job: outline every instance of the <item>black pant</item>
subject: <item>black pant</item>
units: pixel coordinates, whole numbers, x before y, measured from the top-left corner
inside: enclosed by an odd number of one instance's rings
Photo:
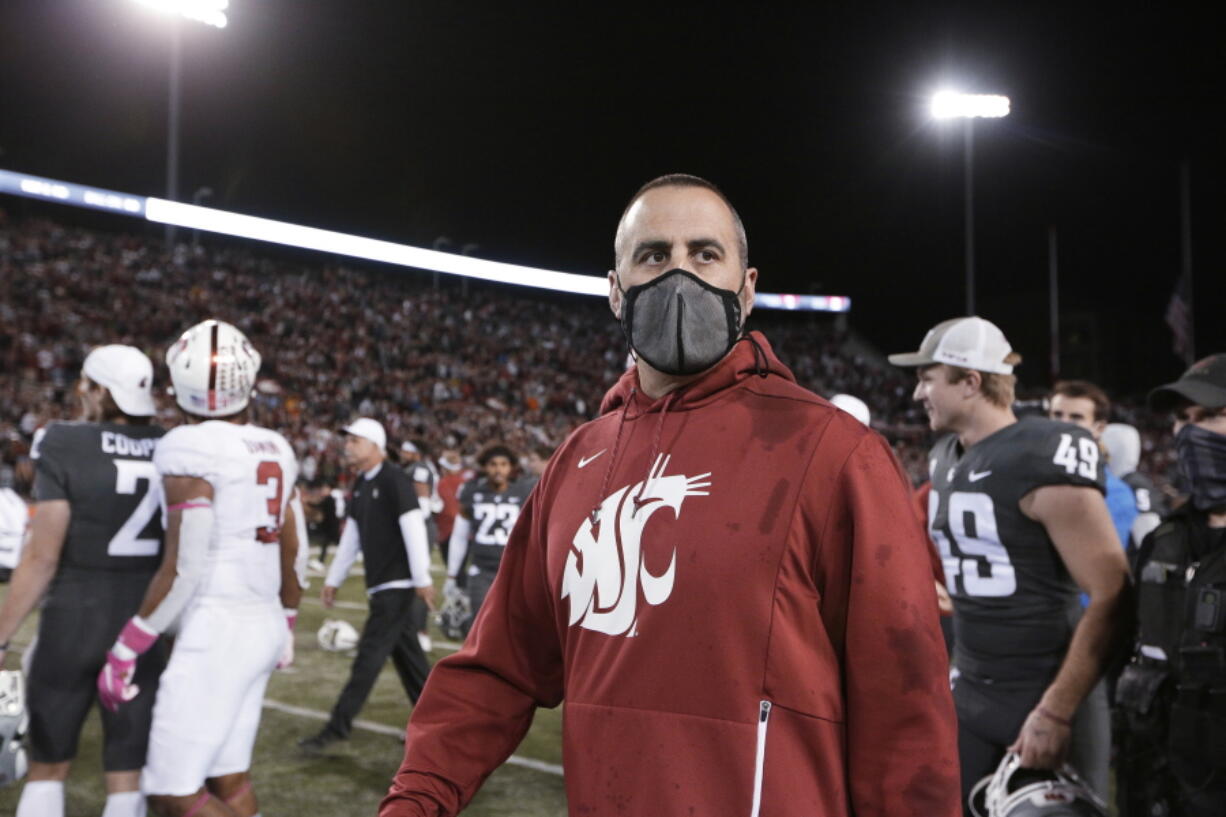
[[[1040,686],[1003,689],[963,675],[954,684],[953,695],[957,716],[964,814],[970,815],[967,800],[970,790],[984,777],[993,773],[1003,757],[1007,748],[1016,738],[1026,718],[1041,698],[1045,688]],[[1110,726],[1107,710],[1105,686],[1101,680],[1075,714],[1070,740],[1069,762],[1103,800],[1107,800],[1107,770],[1110,747]]]
[[[471,614],[463,628],[466,637],[471,628],[480,609],[491,587],[496,574],[496,570],[481,569],[475,574],[470,576],[467,591],[470,599],[471,609]]]
[[[28,681],[31,760],[42,763],[59,763],[75,759],[81,727],[97,699],[97,676],[105,664],[107,652],[128,619],[137,612],[152,574],[97,571],[61,574],[53,587],[42,610]],[[139,695],[113,712],[99,706],[103,731],[103,767],[106,772],[139,770],[145,763],[148,738],[159,679],[167,660],[166,640],[161,639],[137,660],[135,682],[140,688]]]
[[[364,704],[389,654],[411,703],[416,703],[426,680],[430,667],[418,641],[414,610],[425,604],[412,589],[390,589],[377,592],[369,598],[370,611],[359,641],[350,676],[333,709],[325,731],[341,737],[348,737],[354,720]]]

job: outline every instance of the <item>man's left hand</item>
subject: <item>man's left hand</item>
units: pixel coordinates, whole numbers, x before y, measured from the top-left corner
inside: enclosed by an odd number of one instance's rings
[[[1063,764],[1068,751],[1072,727],[1041,713],[1037,707],[1031,711],[1023,725],[1018,737],[1007,751],[1019,753],[1022,767],[1040,769],[1054,769]]]
[[[435,604],[435,589],[433,585],[429,585],[416,587],[416,593],[426,604],[429,610],[432,611],[436,609]]]

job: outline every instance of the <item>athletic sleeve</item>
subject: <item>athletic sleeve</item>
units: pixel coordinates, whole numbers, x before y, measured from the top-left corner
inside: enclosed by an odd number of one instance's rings
[[[401,516],[413,510],[420,510],[420,505],[414,484],[409,475],[397,468],[394,472],[394,479],[396,487],[397,505],[397,517]]]
[[[181,476],[203,479],[215,485],[221,480],[218,468],[219,457],[216,449],[219,441],[210,441],[205,429],[197,425],[187,425],[174,428],[161,438],[155,450],[153,461],[160,477]]]
[[[34,461],[36,465],[36,472],[34,488],[35,501],[67,500],[69,496],[69,473],[66,467],[66,459],[63,442],[63,427],[53,424],[47,428],[38,445],[39,455]]]
[[[380,817],[454,816],[466,806],[487,776],[510,756],[528,730],[537,706],[554,707],[561,703],[563,688],[562,651],[552,595],[546,579],[544,522],[533,500],[528,501],[511,533],[497,576],[462,649],[434,666],[408,724],[405,759],[381,805]]]
[[[412,470],[412,481],[416,483],[429,484],[431,480],[431,475],[429,470],[426,466],[418,464]]]
[[[460,512],[463,516],[471,520],[474,516],[473,501],[473,497],[476,491],[476,476],[461,485],[457,492],[457,496]]]
[[[1106,496],[1106,469],[1099,445],[1088,431],[1068,423],[1032,423],[1020,443],[1025,447],[1024,468],[1019,477],[1030,483],[1028,489],[1051,485],[1072,485],[1094,488]]]
[[[857,817],[890,817],[911,813],[935,817],[961,817],[956,721],[948,680],[948,662],[940,629],[930,550],[913,505],[912,494],[886,443],[876,434],[866,434],[855,444],[833,476],[831,463],[817,452],[807,480],[802,518],[810,521],[791,533],[817,539],[816,582],[822,619],[840,658],[844,694],[849,812]]]

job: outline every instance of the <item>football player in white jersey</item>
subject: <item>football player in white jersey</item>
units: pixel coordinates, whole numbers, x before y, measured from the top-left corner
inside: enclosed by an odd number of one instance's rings
[[[279,433],[247,423],[247,408],[261,357],[236,327],[211,319],[187,330],[166,354],[175,397],[188,422],[164,435],[153,459],[164,488],[166,507],[165,558],[141,606],[113,646],[97,683],[103,703],[115,707],[136,694],[130,675],[134,659],[168,630],[178,634],[156,700],[142,787],[154,812],[165,817],[251,817],[259,812],[248,772],[267,680],[288,650],[301,589],[294,568],[299,543],[291,498],[298,471],[292,448]]]

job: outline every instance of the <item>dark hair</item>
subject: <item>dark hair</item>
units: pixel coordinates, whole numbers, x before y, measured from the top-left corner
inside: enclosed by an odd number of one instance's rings
[[[517,458],[514,452],[508,446],[501,444],[493,444],[482,450],[478,457],[478,463],[481,467],[485,467],[489,461],[496,457],[502,456],[508,459],[512,465],[516,464]]]
[[[554,446],[543,444],[532,447],[532,451],[541,459],[546,461],[551,458],[556,449]]]
[[[1078,380],[1058,381],[1053,387],[1052,398],[1058,395],[1073,398],[1087,398],[1091,400],[1094,406],[1094,415],[1093,420],[1097,422],[1105,422],[1110,419],[1111,409],[1111,402],[1105,391],[1098,386],[1087,381]]]
[[[101,422],[113,422],[121,418],[131,425],[151,425],[155,417],[131,415],[123,411],[118,405],[111,393],[109,388],[83,375],[82,379],[90,386],[101,390],[102,396],[100,403],[100,415],[98,419]]]
[[[417,437],[406,439],[406,442],[410,443],[416,448],[418,453],[422,459],[430,459],[432,452],[430,447],[423,438]]]
[[[748,267],[748,251],[746,231],[738,212],[729,199],[718,186],[707,180],[691,174],[679,173],[670,173],[658,177],[649,181],[640,187],[627,203],[619,220],[618,234],[620,237],[621,227],[629,210],[643,195],[652,190],[664,187],[694,187],[706,189],[717,195],[725,204],[731,213],[737,236],[739,258],[743,268]],[[615,239],[615,266],[618,259],[617,241]]]

